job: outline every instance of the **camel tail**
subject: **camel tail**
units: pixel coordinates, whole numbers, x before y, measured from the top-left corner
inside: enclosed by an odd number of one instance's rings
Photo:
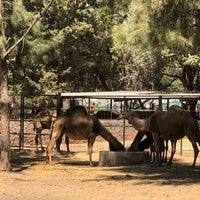
[[[92,130],[96,133],[97,133],[107,141],[109,142],[109,147],[111,151],[125,151],[125,149],[123,145],[113,136],[109,130],[105,128],[101,122],[100,122],[98,118],[94,117],[93,118],[94,126],[94,130]]]

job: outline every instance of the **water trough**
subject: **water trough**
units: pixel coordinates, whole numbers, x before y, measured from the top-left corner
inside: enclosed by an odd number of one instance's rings
[[[99,154],[99,165],[100,167],[107,166],[126,166],[138,164],[142,164],[149,163],[150,161],[150,159],[149,152],[145,151],[139,152],[124,152],[104,151],[100,151]]]

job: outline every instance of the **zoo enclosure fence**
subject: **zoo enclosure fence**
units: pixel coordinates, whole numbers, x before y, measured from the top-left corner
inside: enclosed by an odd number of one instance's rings
[[[13,106],[11,109],[10,125],[11,133],[11,143],[13,147],[21,149],[28,148],[35,148],[35,141],[34,143],[35,134],[33,128],[34,111],[45,107],[51,110],[54,116],[58,116],[65,110],[74,105],[84,105],[89,111],[89,112],[99,118],[106,128],[127,148],[130,146],[136,134],[136,130],[124,120],[118,121],[117,117],[120,112],[124,110],[135,110],[140,118],[147,118],[156,110],[167,110],[172,105],[179,105],[189,110],[194,118],[198,119],[198,114],[196,108],[197,103],[200,98],[200,93],[160,93],[152,91],[150,92],[137,92],[118,91],[114,92],[97,92],[67,93],[49,94],[38,96],[25,96],[22,94],[19,99],[18,106]],[[177,142],[177,152],[180,152],[180,155],[186,154],[193,155],[192,147],[189,141],[185,138]],[[71,151],[86,150],[86,146],[84,141],[76,141],[70,140]],[[94,151],[108,150],[108,144],[101,138],[97,137],[94,147]],[[49,130],[43,130],[43,136],[44,144],[46,144],[49,138]],[[42,99],[40,106],[36,99]],[[65,148],[63,143],[61,147]],[[34,98],[34,102],[30,103],[33,100]]]

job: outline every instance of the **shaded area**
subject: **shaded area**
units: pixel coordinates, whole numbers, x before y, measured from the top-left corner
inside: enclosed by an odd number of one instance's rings
[[[83,182],[98,181],[129,181],[130,184],[137,185],[151,184],[158,185],[185,185],[196,184],[200,183],[200,167],[198,164],[193,170],[190,163],[186,163],[181,160],[175,159],[175,163],[171,166],[165,164],[161,167],[154,167],[150,164],[144,164],[131,166],[111,167],[90,167],[87,158],[87,154],[88,153],[84,152],[84,158],[76,157],[77,152],[71,152],[61,151],[61,153],[54,153],[54,163],[50,166],[45,164],[45,153],[42,151],[25,150],[21,151],[17,150],[13,150],[12,163],[13,172],[22,172],[29,169],[39,170],[60,170],[62,171],[67,169],[68,170],[72,169],[73,171],[80,170],[86,171],[97,172],[95,176],[90,179],[87,175],[81,174],[84,176],[79,180]],[[99,164],[96,160],[95,165]]]
[[[114,179],[115,180],[135,180],[137,181],[133,183],[135,184],[148,184],[169,185],[187,185],[196,183],[200,183],[200,166],[197,166],[193,169],[190,164],[182,163],[174,163],[172,166],[164,165],[161,167],[154,167],[150,165],[152,164],[138,165],[125,167],[106,169],[107,170],[115,170],[120,173],[119,175],[111,176],[105,176],[104,178],[109,181]]]
[[[13,150],[12,157],[12,171],[16,172],[25,170],[33,166],[41,164],[46,164],[46,156],[45,151],[27,150]],[[74,152],[61,151],[59,152],[55,152],[55,155],[53,156],[57,157],[57,161],[58,160],[69,158],[75,154]],[[62,161],[61,162],[62,164]],[[87,163],[88,165],[88,162]]]

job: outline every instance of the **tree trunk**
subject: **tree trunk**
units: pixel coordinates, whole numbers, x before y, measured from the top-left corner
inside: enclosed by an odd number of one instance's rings
[[[11,153],[10,140],[9,121],[9,104],[8,85],[8,71],[7,67],[6,62],[5,60],[0,58],[0,83],[1,89],[0,87],[1,95],[1,133],[2,137],[1,148],[1,171],[10,171],[11,169]]]
[[[33,20],[31,24],[19,40],[16,41],[13,45],[9,47],[8,44],[9,39],[13,38],[12,33],[10,37],[6,37],[10,33],[6,34],[6,32],[8,27],[7,26],[8,22],[6,21],[11,16],[6,16],[6,10],[3,6],[8,4],[8,5],[12,7],[12,3],[9,3],[9,1],[6,1],[0,0],[0,22],[1,44],[4,44],[3,45],[0,49],[0,92],[1,98],[0,96],[1,110],[1,133],[2,137],[1,146],[1,158],[0,169],[3,171],[10,171],[11,169],[11,152],[10,141],[9,120],[9,105],[10,101],[8,93],[8,68],[7,64],[6,59],[8,59],[9,55],[23,40],[37,22],[46,12],[54,2],[56,0],[51,0],[47,6],[39,13],[33,17]]]

